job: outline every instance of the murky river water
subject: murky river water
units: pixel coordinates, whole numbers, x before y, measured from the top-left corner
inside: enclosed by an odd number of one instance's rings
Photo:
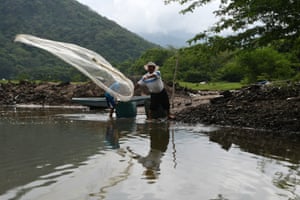
[[[31,200],[74,200],[93,199],[121,200],[164,200],[168,199],[213,200],[300,200],[300,136],[286,134],[282,135],[256,131],[209,127],[198,125],[181,124],[173,122],[146,122],[144,115],[138,115],[136,119],[119,119],[109,120],[106,112],[70,109],[12,108],[0,108],[0,200],[12,199]]]

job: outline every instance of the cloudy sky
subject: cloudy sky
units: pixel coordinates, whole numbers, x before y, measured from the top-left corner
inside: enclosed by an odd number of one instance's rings
[[[79,2],[88,6],[93,10],[124,27],[133,32],[139,34],[159,34],[168,36],[169,35],[181,33],[193,35],[206,29],[215,23],[216,19],[212,12],[218,8],[218,0],[215,1],[202,8],[198,8],[194,13],[188,13],[184,15],[178,13],[184,7],[176,3],[165,5],[163,0],[78,0]]]

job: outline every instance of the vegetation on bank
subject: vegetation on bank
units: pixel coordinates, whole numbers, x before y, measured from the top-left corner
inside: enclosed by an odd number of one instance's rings
[[[0,39],[1,43],[0,48],[0,79],[55,81],[72,82],[89,81],[83,75],[72,67],[48,53],[39,49],[11,42],[16,34],[24,31],[51,39],[67,42],[73,42],[101,53],[111,64],[122,72],[128,77],[139,77],[146,72],[142,66],[147,62],[152,61],[159,65],[163,79],[167,82],[176,82],[180,84],[184,83],[187,87],[203,89],[216,87],[232,89],[239,87],[243,84],[250,84],[262,80],[276,81],[283,80],[300,81],[300,38],[298,29],[291,29],[293,37],[275,34],[277,29],[270,24],[269,31],[261,30],[261,36],[257,32],[253,42],[251,34],[240,35],[239,39],[234,37],[224,38],[216,36],[207,38],[200,43],[184,48],[176,49],[171,47],[167,48],[161,48],[151,44],[123,29],[116,24],[102,17],[74,0],[59,0],[47,1],[35,0],[29,1],[21,0],[17,1],[5,0],[0,6],[0,28]],[[283,12],[288,4],[299,4],[299,1],[290,1],[276,0],[280,4],[270,5],[268,13],[279,12],[280,22],[286,20],[284,13],[275,9],[284,2]],[[292,16],[296,13],[292,13],[287,24],[295,26],[300,23],[300,18]],[[245,2],[238,4],[232,3],[233,8],[239,7],[243,9],[250,6]],[[236,24],[232,21],[227,27],[233,27],[241,24]],[[265,11],[260,10],[253,13],[253,17]],[[193,0],[204,4],[211,1]],[[200,82],[210,83],[202,86]],[[53,10],[53,12],[47,12],[47,8]],[[249,35],[252,40],[247,42]],[[229,44],[238,44],[233,46]],[[39,12],[31,12],[34,10]]]
[[[268,2],[264,1],[255,1],[251,2],[242,0],[243,1],[219,1],[219,7],[214,13],[220,20],[210,28],[198,34],[190,40],[190,44],[197,44],[190,47],[177,50],[171,49],[167,52],[161,49],[161,53],[155,52],[146,54],[139,59],[134,64],[134,68],[148,60],[152,60],[158,63],[167,80],[176,80],[196,83],[204,81],[209,82],[214,82],[225,81],[230,82],[253,83],[262,80],[276,81],[279,80],[290,80],[295,81],[300,80],[300,33],[299,29],[300,25],[299,11],[300,1],[296,1],[276,0]],[[189,1],[173,0],[164,0],[165,4],[175,2],[186,6],[180,11],[184,14],[190,12],[196,12],[198,7],[205,6],[214,0],[193,0]],[[226,37],[220,37],[220,32],[231,30]],[[290,14],[286,18],[286,13]],[[130,70],[125,73],[130,74]],[[174,78],[175,71],[177,72]]]
[[[179,81],[178,84],[180,87],[195,91],[199,90],[214,91],[219,91],[230,90],[239,89],[243,87],[244,85],[240,83],[220,82],[199,83],[184,82],[180,81]],[[16,84],[20,84],[21,81],[19,80],[0,80],[0,84],[6,84],[11,83]],[[39,83],[43,83],[46,81],[37,80],[33,80],[35,81],[29,81],[30,83],[41,84]],[[72,82],[72,84],[78,85],[83,84],[88,82]],[[58,83],[60,82],[55,82]]]
[[[179,82],[179,86],[185,88],[197,91],[223,91],[230,90],[241,89],[244,85],[240,83],[226,82],[211,82],[205,83],[207,82],[197,83],[183,82]]]
[[[53,81],[37,80],[10,80],[2,79],[1,81],[0,79],[0,84],[9,84],[7,83],[19,84],[23,82],[23,83],[25,82],[35,84],[50,83],[54,83],[58,84],[61,83],[63,84],[67,82],[59,81]],[[78,81],[79,82],[70,82],[70,84],[78,85],[85,84],[89,82],[92,82],[90,81],[86,81],[82,82]],[[69,83],[68,81],[67,83]]]
[[[267,47],[262,47],[254,49],[239,49],[222,51],[215,49],[209,44],[198,44],[187,48],[177,49],[152,49],[145,52],[137,61],[123,63],[119,65],[119,69],[128,76],[140,75],[144,73],[143,65],[151,60],[158,64],[165,80],[170,81],[178,81],[195,83],[204,82],[234,82],[244,84],[254,83],[263,80],[275,81],[280,80],[289,80],[296,81],[300,80],[300,47],[300,37],[299,44],[295,44],[289,49],[283,49],[281,45],[276,44],[271,44]]]
[[[300,80],[300,33],[299,29],[300,25],[299,11],[300,1],[288,1],[284,0],[264,1],[250,1],[242,0],[240,1],[220,1],[218,9],[213,12],[219,20],[213,25],[189,40],[190,44],[197,42],[202,43],[189,49],[178,53],[177,58],[181,59],[181,74],[178,78],[181,80],[193,82],[206,81],[223,81],[249,83],[253,83],[260,80]],[[182,14],[197,12],[198,7],[203,7],[214,1],[212,0],[192,0],[188,1],[176,0],[164,0],[166,4],[175,2],[185,6],[181,11]],[[225,37],[219,37],[220,33],[230,30]],[[185,63],[191,68],[184,67]],[[289,13],[288,18],[286,13]]]

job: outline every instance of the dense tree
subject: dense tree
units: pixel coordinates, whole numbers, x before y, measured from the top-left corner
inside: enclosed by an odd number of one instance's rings
[[[161,70],[163,73],[166,80],[172,81],[173,79],[176,63],[178,64],[177,71],[176,79],[184,81],[192,82],[211,81],[216,79],[216,73],[224,64],[231,55],[225,52],[216,54],[209,45],[205,44],[200,44],[187,48],[180,49],[174,52],[172,56],[166,59]]]
[[[282,39],[286,41],[293,41],[300,37],[300,0],[220,0],[219,9],[214,12],[216,16],[220,17],[220,19],[217,23],[207,30],[195,36],[191,41],[196,41],[204,38],[208,39],[214,37],[214,35],[228,29],[234,32],[232,35],[227,36],[223,43],[228,47],[254,47],[263,46],[277,40]],[[190,12],[194,12],[196,8],[210,3],[215,0],[165,0],[165,3],[178,2],[187,6],[182,11],[182,13]]]
[[[241,51],[229,62],[222,68],[218,71],[222,74],[221,77],[224,80],[231,81],[240,81],[242,80],[246,83],[252,83],[261,80],[283,80],[291,78],[295,75],[295,71],[292,66],[291,60],[288,59],[289,56],[285,54],[282,54],[272,48],[268,47],[260,48],[250,51]]]
[[[173,55],[174,55],[174,50],[161,48],[155,48],[147,50],[144,54],[142,54],[140,58],[139,58],[135,61],[127,72],[128,74],[133,75],[139,75],[145,73],[144,67],[143,66],[150,61],[154,62],[162,68],[165,68],[165,61]]]
[[[124,68],[132,72],[126,74],[140,75],[145,72],[142,66],[147,62],[151,60],[158,63],[161,66],[160,69],[163,75],[163,79],[168,82],[173,81],[176,64],[178,64],[177,68],[176,81],[194,82],[195,83],[203,81],[219,81],[238,82],[242,81],[246,83],[252,83],[262,79],[271,81],[278,80],[292,79],[296,74],[297,68],[298,66],[294,54],[290,52],[280,52],[275,48],[279,47],[264,47],[253,50],[243,50],[216,52],[214,48],[209,44],[199,44],[186,48],[175,50],[177,49],[152,49],[146,52],[131,65],[127,62]]]

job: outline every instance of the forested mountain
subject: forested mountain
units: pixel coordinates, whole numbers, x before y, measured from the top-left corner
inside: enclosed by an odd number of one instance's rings
[[[16,78],[20,77],[32,79],[68,79],[67,76],[79,76],[73,69],[63,62],[44,51],[13,42],[15,36],[20,33],[27,34],[31,34],[36,36],[59,41],[73,43],[95,51],[99,53],[113,64],[122,62],[138,58],[146,50],[158,46],[147,41],[106,18],[101,16],[87,7],[74,0],[2,0],[0,6],[0,78]]]

